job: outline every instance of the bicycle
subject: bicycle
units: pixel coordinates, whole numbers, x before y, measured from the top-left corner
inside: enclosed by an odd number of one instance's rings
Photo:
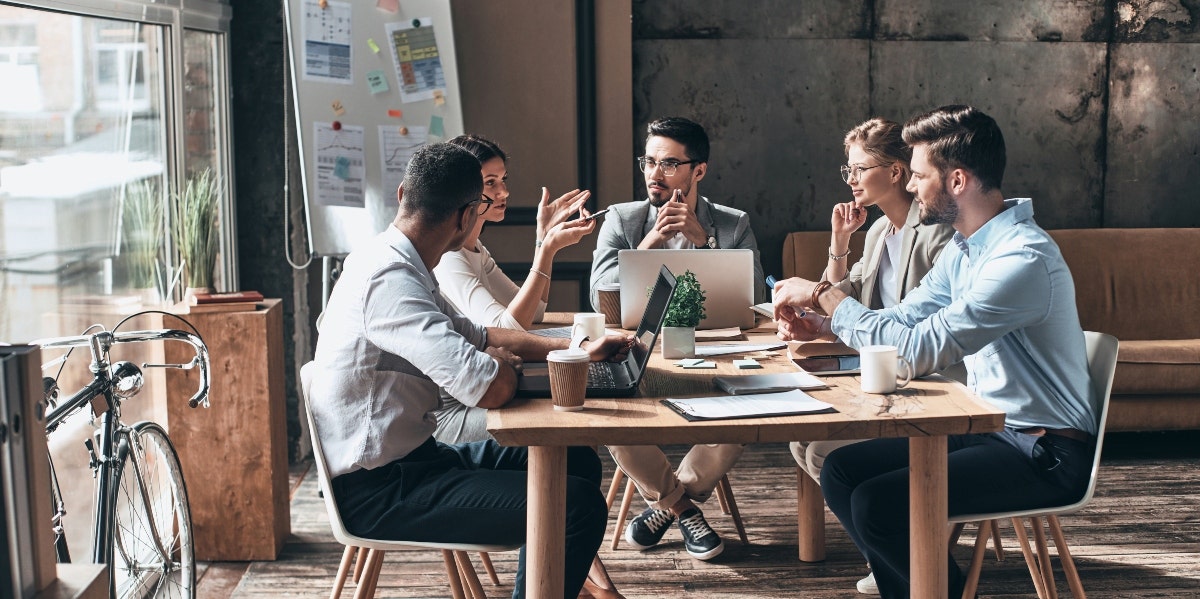
[[[137,394],[144,382],[142,368],[199,369],[198,391],[188,401],[189,407],[208,406],[209,362],[207,348],[199,335],[180,330],[166,329],[118,333],[103,330],[78,336],[46,339],[32,342],[44,349],[68,349],[64,356],[43,365],[43,369],[66,361],[74,347],[90,348],[92,381],[61,402],[56,376],[43,378],[46,431],[50,436],[67,417],[88,407],[99,423],[91,438],[85,440],[95,484],[92,535],[92,561],[109,566],[109,596],[124,599],[139,597],[174,597],[191,598],[195,596],[195,561],[189,505],[179,458],[165,430],[157,422],[141,421],[127,426],[120,421],[121,403]],[[116,344],[180,340],[192,346],[196,354],[190,362],[182,364],[136,364],[126,361],[109,364],[109,350]],[[60,563],[71,562],[62,521],[66,511],[52,459],[50,465],[56,557]]]

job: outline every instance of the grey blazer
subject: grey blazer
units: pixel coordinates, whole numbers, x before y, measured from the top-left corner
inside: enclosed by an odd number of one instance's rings
[[[599,230],[590,279],[590,295],[593,308],[598,310],[596,287],[601,284],[618,282],[618,251],[624,249],[635,249],[649,231],[653,223],[649,221],[651,205],[648,199],[611,205]],[[749,218],[745,212],[717,204],[701,196],[697,203],[697,219],[708,234],[716,238],[718,249],[749,249],[753,251],[754,273],[754,293],[755,303],[763,302],[765,286],[763,282],[764,278],[755,236],[750,227]]]

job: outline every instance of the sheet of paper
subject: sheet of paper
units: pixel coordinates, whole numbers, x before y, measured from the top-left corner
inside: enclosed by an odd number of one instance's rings
[[[406,103],[434,99],[434,90],[440,90],[444,95],[446,84],[440,54],[431,18],[421,18],[385,24],[397,74],[397,79],[402,101]]]
[[[708,341],[727,340],[744,339],[741,329],[737,327],[727,327],[729,328],[702,330],[695,330],[695,339],[698,341]]]
[[[672,404],[674,409],[700,419],[724,419],[826,411],[832,409],[831,404],[817,400],[801,390],[793,390],[788,392],[734,396],[721,396],[665,400]]]
[[[379,125],[378,130],[382,178],[381,183],[383,193],[390,194],[394,198],[397,189],[402,181],[407,164],[416,150],[427,142],[427,129],[423,126],[415,126],[408,128],[408,134],[403,134],[397,125]]]
[[[786,342],[778,342],[780,343],[758,344],[723,344],[697,345],[695,349],[695,355],[703,357],[753,352],[780,349],[786,347]]]
[[[315,152],[314,158],[316,175],[316,201],[318,205],[365,208],[364,182],[365,160],[363,127],[343,125],[336,131],[332,123],[314,122]]]
[[[351,6],[349,2],[329,1],[326,8],[322,8],[318,0],[304,0],[302,17],[303,23],[305,56],[303,74],[304,80],[331,83],[350,84],[352,80],[351,17]]]

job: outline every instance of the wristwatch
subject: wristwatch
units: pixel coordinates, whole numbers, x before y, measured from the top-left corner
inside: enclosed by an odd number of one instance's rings
[[[715,236],[708,236],[706,241],[705,246],[710,249],[717,249],[717,241]]]

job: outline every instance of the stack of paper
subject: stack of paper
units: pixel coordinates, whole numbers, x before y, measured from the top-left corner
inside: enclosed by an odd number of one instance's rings
[[[830,404],[816,400],[802,391],[794,390],[789,392],[738,396],[710,397],[679,399],[666,399],[661,402],[689,421],[747,418],[809,414],[830,413],[837,411]]]
[[[797,389],[823,389],[829,387],[817,377],[805,372],[793,372],[791,373],[776,373],[735,376],[722,376],[713,378],[715,385],[720,389],[733,395],[768,393]]]

